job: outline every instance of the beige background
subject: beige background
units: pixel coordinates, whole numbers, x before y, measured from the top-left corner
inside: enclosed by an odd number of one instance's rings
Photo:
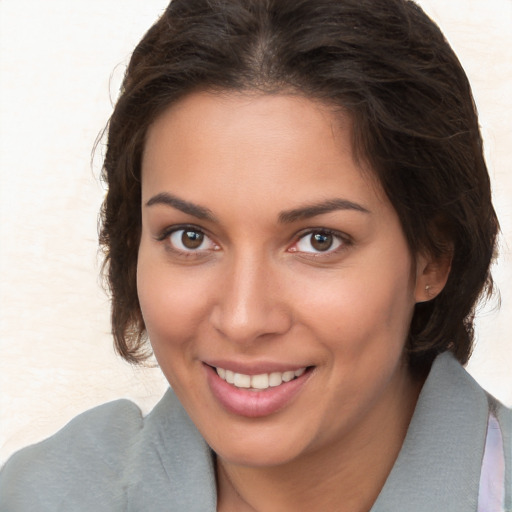
[[[15,449],[50,435],[78,413],[97,404],[120,397],[129,397],[148,411],[166,387],[158,369],[134,369],[114,356],[109,335],[109,304],[99,284],[97,249],[97,214],[104,192],[97,178],[101,153],[91,162],[91,149],[109,115],[129,54],[146,29],[165,8],[166,0],[1,0],[0,5],[1,76],[0,81],[0,272],[0,463]],[[478,345],[468,368],[481,384],[507,404],[512,405],[512,346],[509,333],[512,329],[512,149],[512,0],[425,0],[420,3],[442,27],[470,76],[481,117],[487,158],[494,185],[495,203],[501,220],[503,233],[501,255],[494,272],[502,295],[501,313],[489,306],[482,311],[478,323]]]

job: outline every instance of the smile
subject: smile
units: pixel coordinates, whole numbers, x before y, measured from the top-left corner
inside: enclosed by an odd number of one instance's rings
[[[271,387],[277,387],[303,375],[306,370],[306,367],[295,370],[291,370],[283,372],[278,372],[264,373],[256,375],[249,375],[238,373],[218,367],[214,368],[221,379],[237,388],[246,389],[257,391],[265,390]]]
[[[273,414],[290,405],[294,400],[306,387],[314,372],[314,366],[310,366],[292,369],[281,368],[285,371],[276,371],[271,365],[266,367],[275,371],[260,373],[263,369],[261,366],[253,371],[243,368],[250,373],[241,373],[231,370],[212,364],[204,364],[206,379],[212,395],[224,409],[233,414],[251,418],[263,417]]]

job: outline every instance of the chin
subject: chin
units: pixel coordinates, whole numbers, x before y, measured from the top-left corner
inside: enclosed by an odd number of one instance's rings
[[[293,450],[277,446],[273,443],[267,443],[263,446],[250,443],[251,446],[230,447],[222,450],[216,453],[219,458],[232,465],[257,468],[265,468],[283,466],[296,460],[300,454],[296,448]]]
[[[300,458],[310,450],[311,443],[308,434],[303,425],[294,432],[284,425],[280,425],[262,425],[221,431],[230,433],[216,439],[207,440],[212,448],[219,458],[228,463],[240,466],[253,467],[268,467],[285,465]]]

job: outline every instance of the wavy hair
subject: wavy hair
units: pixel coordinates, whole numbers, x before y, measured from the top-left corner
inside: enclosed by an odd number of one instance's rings
[[[104,251],[104,270],[112,298],[112,329],[117,351],[128,361],[141,362],[150,354],[136,286],[137,255],[141,231],[141,159],[148,127],[165,109],[193,91],[258,91],[264,94],[293,92],[336,107],[353,121],[353,152],[377,177],[398,215],[412,253],[423,251],[438,256],[448,253],[453,260],[448,282],[436,299],[416,305],[406,345],[411,365],[427,367],[438,353],[450,350],[462,364],[467,361],[472,349],[474,311],[480,295],[493,289],[489,268],[495,254],[498,223],[491,201],[490,182],[484,159],[476,109],[468,80],[458,60],[438,27],[414,2],[407,0],[174,0],[136,47],[126,72],[120,96],[109,122],[107,148],[102,175],[109,189],[101,211],[100,244]]]

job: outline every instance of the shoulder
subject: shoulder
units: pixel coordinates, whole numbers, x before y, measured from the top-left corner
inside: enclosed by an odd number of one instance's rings
[[[7,463],[0,474],[0,509],[17,512],[66,510],[83,511],[151,510],[155,512],[170,510],[215,511],[216,489],[212,453],[173,393],[170,389],[149,414],[144,418],[139,408],[127,399],[109,403],[86,412],[77,417],[55,435],[42,442],[19,451]]]
[[[512,435],[512,409],[507,407],[503,404],[497,399],[491,395],[487,393],[490,409],[491,414],[495,416],[498,420],[505,433]]]
[[[0,496],[3,504],[12,503],[14,510],[36,509],[45,510],[46,503],[54,502],[56,497],[64,501],[74,496],[80,500],[87,500],[87,492],[102,492],[102,487],[117,479],[128,449],[144,425],[140,409],[133,403],[127,400],[119,400],[95,408],[79,415],[53,436],[40,443],[24,448],[11,457],[0,474]]]
[[[417,511],[448,510],[452,512],[464,512],[477,509],[479,501],[479,490],[490,416],[495,414],[504,437],[501,452],[505,452],[505,489],[510,481],[510,440],[510,411],[489,396],[451,354],[443,353],[436,358],[421,392],[400,453],[373,510],[403,510],[403,504],[407,502],[407,509]],[[506,506],[510,507],[511,498],[508,493],[505,497]]]

